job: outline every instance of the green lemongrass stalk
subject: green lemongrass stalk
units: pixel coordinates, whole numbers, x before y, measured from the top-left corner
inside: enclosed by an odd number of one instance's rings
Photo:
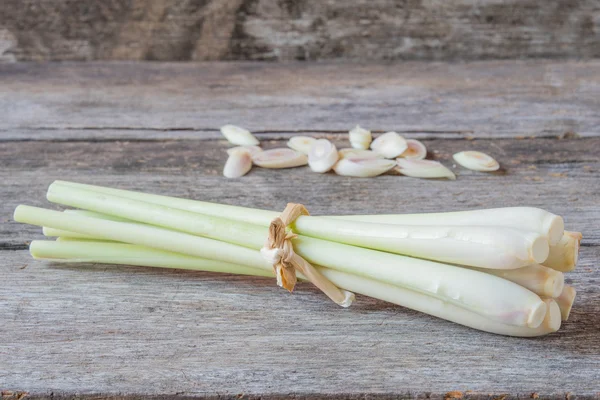
[[[42,231],[45,237],[59,237],[77,239],[94,239],[91,236],[74,232],[71,232],[47,227],[43,227]],[[97,213],[92,211],[84,210],[74,210],[69,209],[62,211],[65,213],[71,213],[79,215],[99,218],[107,220],[123,222],[133,222],[126,219],[113,216],[105,214]]]
[[[541,296],[552,298],[556,298],[562,293],[564,286],[564,275],[560,272],[538,264],[523,267],[518,269],[508,270],[498,270],[474,268],[474,269],[501,277],[518,284]]]
[[[399,254],[457,264],[496,269],[513,269],[544,261],[548,255],[549,247],[545,237],[537,233],[499,227],[460,226],[408,226],[339,220],[321,217],[301,216],[295,222],[293,229],[301,235]],[[143,205],[153,204],[145,201],[92,191],[59,183],[53,183],[48,190],[47,197],[49,201],[61,204],[109,214],[151,224],[156,224],[151,220],[141,220],[131,215],[142,213]],[[155,209],[167,207],[174,211],[175,206],[154,203]],[[152,211],[153,215],[157,215],[160,211]],[[231,215],[226,214],[228,219],[234,219]],[[192,210],[180,210],[190,212],[199,213]],[[208,218],[209,214],[201,214]]]
[[[297,237],[293,242],[295,251],[310,263],[421,292],[503,323],[521,326],[538,327],[546,313],[546,304],[534,293],[512,282],[478,271],[361,248],[307,237]],[[191,231],[192,235],[146,225],[111,221],[20,205],[15,211],[15,221],[81,233],[99,238],[146,246],[169,251],[261,268],[268,265],[257,250],[261,248],[268,229],[244,223],[218,219],[178,210],[162,213],[156,208],[150,214],[154,223],[159,223],[168,228]],[[204,233],[221,240],[231,240],[256,250],[193,235],[200,229],[208,229]],[[161,207],[154,205],[147,205],[147,207]]]
[[[565,285],[563,290],[561,294],[557,297],[555,299],[559,307],[561,312],[562,320],[565,321],[568,319],[570,312],[576,296],[576,291],[573,287],[569,285]]]
[[[578,256],[582,234],[579,232],[575,232],[565,231],[563,236],[557,245],[551,246],[548,257],[542,264],[553,269],[563,272],[568,272],[574,270],[578,261]]]
[[[508,207],[503,208],[439,213],[376,215],[355,215],[327,217],[348,220],[390,224],[435,226],[439,225],[454,226],[497,226],[536,232],[548,238],[549,245],[556,245],[560,240],[564,231],[564,222],[561,217],[541,209],[530,207]],[[271,211],[219,204],[138,192],[57,180],[56,184],[80,188],[152,203],[204,214],[217,216],[226,215],[231,219],[267,226],[273,218],[277,217],[281,213]]]
[[[204,259],[133,245],[102,242],[76,241],[59,242],[45,241],[33,241],[30,246],[30,251],[35,258],[69,262],[99,263],[174,268],[229,273],[237,273],[262,276],[270,273],[264,270]],[[490,320],[480,315],[425,294],[326,268],[317,267],[321,273],[339,287],[371,297],[386,301],[422,312],[463,325],[488,332],[504,335],[526,337],[539,336],[554,332],[560,327],[555,325],[556,317],[554,307],[549,307],[541,324],[537,328],[522,327],[505,324]]]

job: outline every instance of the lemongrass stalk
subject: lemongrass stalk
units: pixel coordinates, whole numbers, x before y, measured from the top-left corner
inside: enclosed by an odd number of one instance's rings
[[[497,226],[537,232],[548,237],[549,245],[555,245],[561,240],[564,230],[564,223],[562,218],[542,209],[530,207],[508,207],[504,208],[438,213],[375,215],[356,215],[332,216],[327,218],[333,218],[378,223],[410,225],[433,226],[437,225],[478,226]],[[75,187],[152,203],[208,215],[221,216],[225,215],[227,218],[251,223],[259,225],[268,226],[271,220],[281,214],[278,212],[226,205],[138,192],[57,180],[53,184]]]
[[[294,222],[294,231],[306,236],[394,253],[456,264],[498,269],[512,269],[544,261],[548,253],[548,244],[546,238],[536,233],[507,228],[435,226],[408,226],[339,220],[322,217],[301,216]],[[61,204],[104,213],[173,229],[185,230],[183,226],[190,225],[193,216],[203,215],[201,223],[197,217],[194,224],[204,224],[200,231],[186,231],[203,236],[210,235],[207,231],[216,229],[215,225],[222,223],[223,219],[202,214],[185,211],[146,202],[54,183],[48,189],[47,197],[49,201]],[[174,226],[170,214],[182,220]],[[227,240],[219,236],[219,240]]]
[[[537,295],[519,285],[488,274],[453,266],[422,260],[306,237],[300,236],[293,241],[295,251],[311,263],[422,292],[500,322],[520,326],[538,327],[545,314],[546,306]],[[243,247],[214,240],[146,225],[111,221],[20,205],[15,211],[16,221],[82,233],[104,239],[113,240],[222,261],[242,264],[263,269],[267,263],[261,258],[259,250],[266,235],[266,228],[228,220],[175,210],[167,210],[161,214],[156,208],[151,214],[153,223],[159,223],[171,229],[188,230],[197,235],[199,230],[206,229],[202,233],[221,240],[229,240],[255,249],[254,251]],[[105,201],[110,196],[101,196]]]
[[[568,319],[570,312],[576,296],[576,291],[573,287],[569,285],[565,285],[563,290],[561,294],[557,297],[555,299],[559,307],[561,312],[562,320],[565,321]]]
[[[564,284],[564,276],[561,272],[536,264],[532,265],[512,270],[499,270],[475,268],[480,271],[492,274],[518,284],[541,296],[556,298],[563,292]]]
[[[121,243],[93,240],[84,240],[64,239],[60,241],[32,241],[29,248],[32,256],[37,259],[67,260],[71,262],[115,264],[194,270],[256,276],[275,277],[271,269],[263,268],[263,269],[197,257],[155,249],[150,247]]]
[[[35,258],[44,258],[60,261],[136,265],[196,270],[264,276],[268,273],[264,270],[210,260],[128,244],[113,244],[102,242],[62,242],[33,241],[29,249]],[[321,273],[339,287],[419,311],[466,326],[496,334],[527,337],[539,336],[554,332],[559,328],[549,323],[553,314],[551,308],[546,314],[543,321],[537,328],[521,327],[505,324],[490,320],[480,315],[425,294],[326,268],[317,267]]]
[[[550,247],[548,257],[542,264],[558,271],[567,272],[574,270],[578,261],[578,256],[582,234],[579,232],[575,232],[565,231],[563,236],[557,245]]]
[[[67,237],[75,239],[93,239],[93,237],[91,236],[75,232],[66,231],[64,230],[47,227],[42,227],[42,231],[45,237]]]

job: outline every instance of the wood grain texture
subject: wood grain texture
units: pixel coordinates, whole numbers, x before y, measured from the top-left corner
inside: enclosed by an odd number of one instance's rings
[[[600,138],[598,134],[598,62],[544,62],[486,62],[465,64],[411,63],[383,66],[225,64],[167,65],[125,64],[47,65],[17,64],[0,66],[0,381],[2,400],[18,399],[23,391],[32,399],[185,400],[189,399],[278,398],[319,399],[451,398],[451,392],[459,391],[465,400],[530,399],[532,392],[549,399],[600,399],[600,299],[597,263],[600,256]],[[19,203],[55,208],[44,200],[47,185],[55,178],[281,211],[289,200],[305,203],[313,214],[416,212],[524,205],[539,206],[564,216],[568,228],[585,234],[579,267],[566,278],[579,292],[570,319],[558,333],[535,339],[506,338],[476,331],[360,295],[354,307],[341,310],[308,284],[302,284],[292,296],[277,288],[273,280],[181,271],[100,265],[60,265],[33,260],[25,249],[29,240],[42,238],[40,229],[11,222],[12,209]],[[344,131],[355,122],[381,130],[396,128],[408,136],[423,138],[431,158],[439,160],[457,172],[458,181],[421,180],[393,175],[364,179],[315,174],[304,168],[275,171],[256,168],[243,178],[228,180],[221,177],[227,145],[215,128],[228,121],[258,129],[264,148],[282,147],[293,132],[305,132],[332,139],[340,148],[348,145]],[[468,148],[492,154],[503,166],[498,173],[478,173],[453,166],[451,154]],[[436,109],[436,96],[446,107]]]
[[[207,133],[215,136],[219,127],[227,123],[239,124],[257,132],[286,133],[303,131],[320,132],[346,132],[358,123],[376,131],[393,130],[432,137],[511,137],[534,136],[554,137],[567,135],[600,136],[600,61],[581,62],[534,62],[497,61],[462,64],[413,62],[382,64],[284,64],[243,63],[153,64],[148,63],[36,64],[0,64],[0,136],[3,140],[58,139],[147,138],[175,138]]]
[[[527,57],[600,57],[600,5],[597,0],[556,0],[544,2],[533,0],[486,1],[464,0],[355,0],[342,2],[311,0],[120,0],[101,1],[87,0],[74,2],[67,0],[3,0],[0,4],[0,60],[158,60],[167,61],[190,60],[316,60],[336,58],[381,60],[414,59],[425,60],[522,58]]]

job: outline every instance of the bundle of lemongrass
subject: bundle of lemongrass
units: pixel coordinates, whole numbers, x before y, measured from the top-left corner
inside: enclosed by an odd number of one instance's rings
[[[574,269],[581,237],[579,233],[565,232],[562,218],[538,208],[508,208],[429,214],[341,216],[329,217],[299,216],[289,228],[298,236],[290,236],[293,249],[338,288],[387,301],[484,331],[513,336],[537,336],[555,332],[567,318],[575,296],[575,290],[564,283],[563,273]],[[41,226],[46,236],[57,237],[57,241],[32,241],[30,248],[33,258],[57,261],[120,264],[197,270],[273,277],[273,265],[265,260],[261,251],[271,222],[280,213],[60,181],[55,181],[48,189],[47,198],[51,202],[75,208],[62,212],[21,205],[14,212],[15,221]]]
[[[311,170],[318,173],[325,173],[332,170],[338,175],[354,177],[374,177],[393,170],[403,175],[418,178],[442,178],[454,180],[456,176],[453,172],[438,161],[426,160],[427,150],[424,144],[417,140],[404,138],[396,132],[387,132],[373,140],[371,132],[357,125],[348,132],[351,147],[338,150],[334,144],[326,139],[317,139],[307,136],[294,136],[287,142],[288,148],[280,148],[264,150],[259,146],[260,142],[249,130],[233,125],[224,125],[220,130],[229,142],[238,146],[227,149],[228,157],[223,170],[224,177],[237,178],[249,172],[254,164],[263,168],[290,168],[308,165]],[[499,163],[489,155],[476,151],[462,151],[453,155],[454,162],[466,168],[477,171],[491,172],[500,169]]]

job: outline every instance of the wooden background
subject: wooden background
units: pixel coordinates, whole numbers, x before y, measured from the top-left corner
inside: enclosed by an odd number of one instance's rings
[[[0,60],[153,60],[170,61],[193,60],[272,60],[276,61],[333,59],[376,60],[461,60],[545,57],[556,58],[590,58],[600,56],[600,1],[593,0],[342,0],[94,0],[1,0],[0,5]]]
[[[533,398],[600,399],[600,294],[597,268],[600,245],[600,0],[465,0],[0,0],[0,399],[216,399],[372,399],[395,398],[499,400]],[[47,187],[55,178],[281,211],[289,200],[306,204],[313,214],[421,212],[524,205],[541,207],[564,216],[568,229],[584,232],[579,267],[566,278],[579,292],[571,317],[558,333],[535,339],[509,338],[483,333],[363,296],[349,309],[340,310],[309,284],[301,284],[292,296],[277,288],[273,280],[181,271],[99,265],[60,265],[31,259],[26,248],[30,240],[43,238],[39,229],[12,222],[12,212],[19,203],[55,208],[44,200]],[[332,139],[339,147],[347,147],[347,130],[358,123],[379,133],[390,130],[425,141],[430,157],[452,168],[458,181],[422,180],[390,175],[367,180],[312,173],[306,168],[274,171],[256,168],[242,179],[226,180],[221,175],[228,147],[217,128],[230,122],[253,130],[265,148],[282,147],[292,135],[303,134]],[[498,159],[503,168],[495,173],[478,173],[455,166],[450,155],[466,149],[482,150]]]
[[[11,400],[28,391],[30,397],[47,399],[96,398],[324,398],[419,398],[514,399],[519,398],[600,399],[600,299],[597,263],[600,256],[600,114],[600,61],[488,61],[463,64],[411,62],[390,65],[323,63],[206,63],[202,64],[100,63],[0,64],[0,318],[0,387]],[[480,332],[362,296],[350,309],[341,309],[308,284],[302,284],[292,296],[276,287],[274,280],[145,268],[98,265],[59,265],[31,259],[26,249],[29,240],[42,238],[39,229],[10,221],[13,209],[19,203],[55,208],[44,200],[48,183],[57,178],[151,192],[277,210],[291,200],[304,203],[312,213],[420,212],[520,205],[539,206],[564,216],[568,228],[584,232],[580,266],[566,278],[579,292],[571,317],[558,333],[535,339],[508,338]],[[458,173],[458,181],[422,180],[393,175],[361,179],[311,173],[306,167],[287,170],[254,169],[242,179],[226,180],[221,175],[227,147],[217,128],[230,121],[253,129],[265,148],[285,146],[286,139],[299,132],[332,139],[339,147],[348,146],[346,131],[358,122],[379,132],[394,129],[408,137],[424,139],[430,158],[439,160]],[[482,150],[496,157],[504,168],[493,174],[472,172],[453,165],[451,154],[466,149]]]

